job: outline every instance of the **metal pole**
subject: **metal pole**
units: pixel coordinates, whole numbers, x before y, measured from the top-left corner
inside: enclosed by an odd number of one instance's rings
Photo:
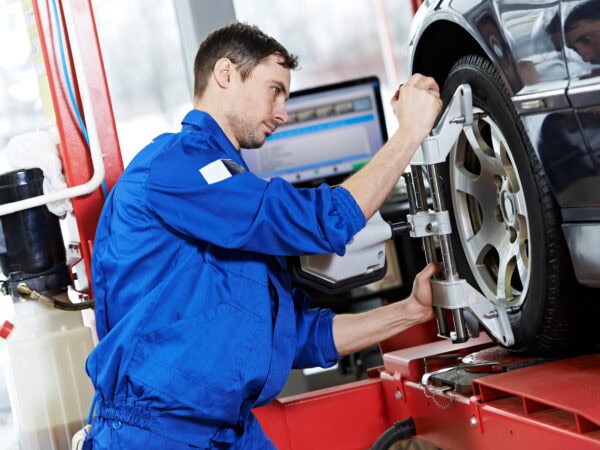
[[[439,235],[442,260],[444,267],[447,281],[455,281],[458,276],[455,266],[455,262],[449,235]],[[435,213],[444,211],[444,205],[438,180],[437,169],[436,165],[428,165],[428,169],[430,182],[432,199]],[[458,342],[465,342],[468,338],[468,334],[464,317],[464,312],[462,308],[452,310],[455,331],[456,335],[452,340]]]
[[[407,178],[407,188],[409,195],[413,194],[414,200],[412,205],[409,200],[409,205],[414,206],[415,210],[413,213],[420,211],[426,211],[428,207],[426,191],[424,181],[422,166],[413,166],[411,168],[412,177]],[[450,337],[450,333],[446,313],[444,309],[440,307],[434,307],[434,311],[438,327],[438,332],[440,336],[446,337]],[[427,264],[433,262],[437,262],[437,258],[434,239],[431,236],[423,237],[423,245]],[[412,181],[409,185],[408,180]]]

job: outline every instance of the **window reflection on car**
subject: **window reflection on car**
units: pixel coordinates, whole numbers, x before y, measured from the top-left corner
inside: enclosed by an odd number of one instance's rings
[[[568,14],[564,24],[566,46],[576,52],[584,62],[590,63],[590,71],[585,76],[597,76],[600,72],[600,0],[591,0],[582,3],[573,8]]]

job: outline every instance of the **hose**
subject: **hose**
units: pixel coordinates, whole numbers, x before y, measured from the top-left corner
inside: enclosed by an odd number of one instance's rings
[[[416,431],[414,422],[411,417],[402,421],[397,421],[377,439],[371,448],[371,450],[387,450],[395,443],[399,441],[408,439],[416,435]]]
[[[37,291],[32,289],[24,283],[19,283],[17,287],[17,291],[20,295],[28,300],[36,300],[51,308],[67,311],[79,311],[93,307],[95,303],[93,300],[84,302],[76,303],[65,302],[43,294]]]

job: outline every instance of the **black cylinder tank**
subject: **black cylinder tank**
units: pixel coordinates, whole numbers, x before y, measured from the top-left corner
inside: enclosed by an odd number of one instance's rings
[[[64,264],[66,260],[66,253],[58,218],[43,205],[14,213],[0,216],[0,220],[4,234],[6,246],[6,253],[0,261],[3,273],[7,274],[14,272],[22,272],[32,274],[44,272],[58,265]],[[37,196],[42,194],[43,172],[37,168],[17,170],[0,175],[0,205]]]

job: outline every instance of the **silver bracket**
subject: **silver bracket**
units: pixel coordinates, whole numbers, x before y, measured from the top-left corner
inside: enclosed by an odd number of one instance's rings
[[[431,280],[433,299],[433,305],[446,309],[458,309],[462,308],[470,311],[478,320],[487,331],[505,346],[510,346],[514,344],[514,336],[507,313],[505,308],[494,304],[479,292],[471,286],[463,279],[456,279],[452,281],[440,280]]]
[[[440,118],[437,125],[423,142],[412,158],[411,165],[429,165],[444,162],[450,152],[453,143],[455,143],[463,128],[472,124],[473,120],[472,93],[470,86],[467,83],[459,86],[452,98],[448,106]]]
[[[457,371],[458,366],[450,366],[430,372],[423,373],[421,380],[421,384],[428,387],[431,392],[439,393],[453,389],[449,386],[429,387],[432,386],[430,379],[435,376],[454,371]]]
[[[407,214],[407,220],[411,225],[410,236],[414,238],[420,238],[428,236],[451,234],[451,224],[449,216],[449,212],[447,210],[439,212],[430,211],[428,212],[419,212],[415,214]]]

